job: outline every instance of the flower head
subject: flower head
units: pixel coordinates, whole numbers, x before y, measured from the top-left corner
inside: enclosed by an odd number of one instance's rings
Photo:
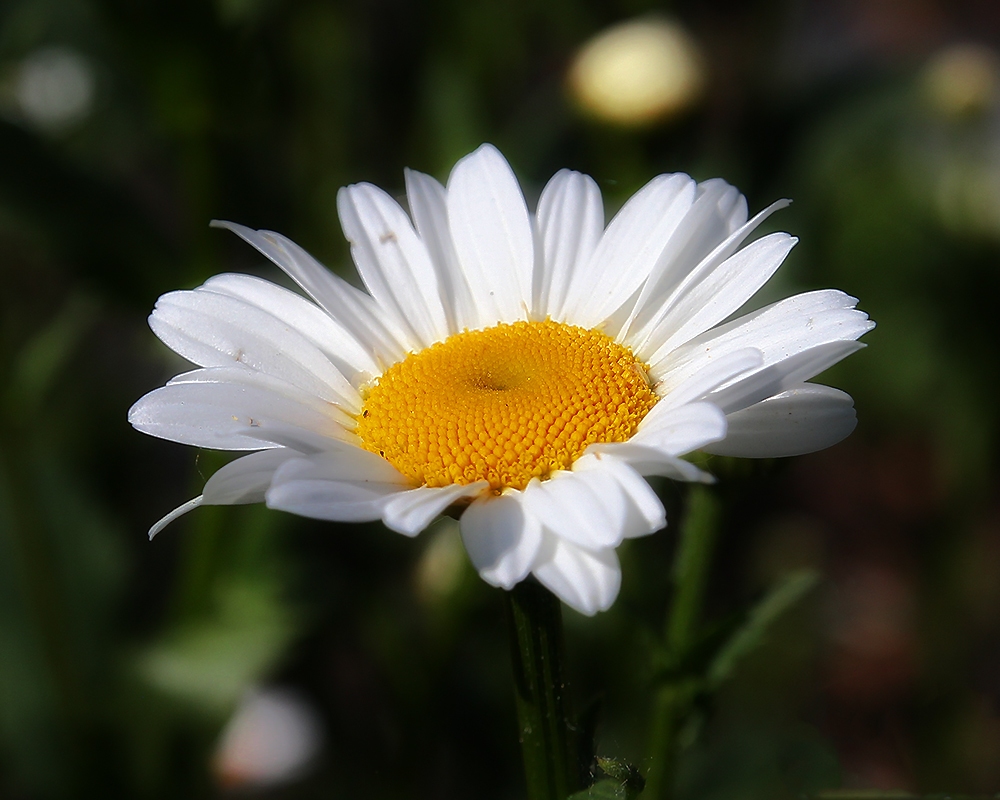
[[[642,476],[656,475],[693,482],[712,479],[681,456],[696,450],[752,457],[785,456],[821,449],[847,436],[855,426],[853,403],[844,392],[805,381],[862,346],[855,340],[873,326],[854,299],[834,289],[801,294],[726,322],[771,277],[796,241],[784,232],[742,244],[779,202],[748,221],[746,202],[736,189],[717,179],[699,184],[684,174],[659,175],[630,199],[605,229],[601,192],[590,177],[563,169],[548,182],[532,215],[508,164],[496,149],[486,144],[456,164],[446,187],[420,172],[405,173],[410,216],[389,196],[369,183],[347,187],[337,196],[340,217],[367,294],[350,286],[281,235],[222,222],[289,274],[313,301],[261,279],[234,274],[215,276],[199,288],[161,296],[149,322],[166,345],[199,366],[138,400],[128,418],[141,432],[200,447],[255,451],[223,467],[207,481],[203,494],[158,522],[151,534],[196,505],[259,502],[305,516],[338,521],[382,520],[392,530],[415,536],[448,507],[461,507],[461,534],[472,562],[486,582],[509,589],[531,573],[569,605],[588,615],[611,606],[621,582],[615,549],[625,538],[650,534],[666,525],[663,506]]]

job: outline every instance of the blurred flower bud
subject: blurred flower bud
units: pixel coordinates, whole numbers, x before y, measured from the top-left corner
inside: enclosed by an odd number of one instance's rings
[[[984,46],[965,44],[948,47],[931,58],[926,67],[923,78],[924,90],[933,108],[944,115],[957,116],[985,111],[993,105],[1000,94],[1000,58],[994,50]]]
[[[39,126],[49,128],[60,128],[82,119],[89,113],[93,99],[95,82],[92,67],[85,58],[73,50],[63,47],[45,47],[30,53],[20,65],[15,81],[14,92],[19,109],[27,120]]]
[[[249,693],[239,705],[223,731],[213,759],[213,769],[217,782],[225,788],[243,788],[273,786],[290,782],[302,776],[321,748],[323,731],[317,714],[298,694],[288,689],[274,688]]]
[[[602,120],[626,126],[647,124],[677,113],[690,106],[701,94],[705,80],[705,71],[702,56],[695,42],[679,23],[660,17],[646,17],[616,25],[596,35],[579,50],[570,68],[568,78],[571,95],[585,111]]]

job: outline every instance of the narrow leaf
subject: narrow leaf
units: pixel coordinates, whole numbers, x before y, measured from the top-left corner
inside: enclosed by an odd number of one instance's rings
[[[714,657],[708,671],[709,685],[716,686],[731,676],[738,663],[761,644],[773,623],[802,599],[818,583],[818,576],[813,570],[799,570],[788,575],[751,610],[744,624],[737,629]]]

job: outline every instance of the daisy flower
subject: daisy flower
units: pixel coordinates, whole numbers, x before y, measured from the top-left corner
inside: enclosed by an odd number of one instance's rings
[[[743,243],[781,201],[749,219],[745,197],[721,179],[698,183],[685,174],[659,175],[637,192],[605,227],[602,196],[592,177],[562,169],[547,183],[532,215],[509,165],[495,147],[486,144],[457,163],[445,187],[427,175],[406,171],[408,214],[388,194],[368,183],[345,187],[338,195],[338,212],[366,293],[335,276],[290,240],[276,233],[221,222],[285,271],[312,299],[246,274],[217,275],[195,290],[166,293],[157,303],[149,323],[162,342],[200,368],[179,375],[135,403],[128,418],[140,432],[199,447],[251,452],[215,472],[200,495],[155,524],[150,535],[196,505],[258,502],[304,516],[343,522],[381,520],[390,529],[413,537],[449,508],[460,511],[460,529],[469,557],[485,581],[508,590],[531,574],[570,606],[587,615],[609,608],[622,579],[615,548],[626,538],[647,535],[666,525],[663,505],[642,476],[659,475],[686,482],[712,479],[681,456],[696,450],[747,457],[787,456],[822,449],[849,435],[856,423],[852,399],[841,391],[806,381],[862,346],[856,340],[873,326],[852,297],[835,290],[808,292],[730,320],[772,275],[797,241],[783,232]]]

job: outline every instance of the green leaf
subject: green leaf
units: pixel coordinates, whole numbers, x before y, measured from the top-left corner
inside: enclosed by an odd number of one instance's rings
[[[719,649],[712,660],[707,672],[709,686],[716,686],[730,677],[740,661],[760,645],[773,623],[799,602],[818,583],[818,574],[811,570],[801,570],[789,574],[760,601],[748,614],[746,620]]]
[[[701,680],[707,672],[710,664],[721,649],[746,620],[748,614],[744,612],[730,614],[721,619],[704,624],[683,650],[679,651],[667,645],[663,645],[655,649],[651,656],[652,677],[654,681],[664,681],[673,682],[692,679]]]
[[[188,549],[182,563],[174,621],[158,637],[136,653],[133,665],[143,683],[167,696],[186,701],[189,706],[216,716],[224,713],[236,703],[244,692],[271,673],[301,629],[298,611],[286,598],[287,581],[280,546],[273,527],[277,518],[260,508],[211,507],[202,509],[194,529],[187,537]]]
[[[265,579],[224,578],[217,585],[214,608],[202,619],[185,624],[142,652],[137,661],[137,668],[150,684],[173,696],[185,699],[205,708],[223,711],[235,703],[246,690],[273,668],[297,633],[294,617],[284,607],[276,588]]]
[[[69,360],[87,328],[96,317],[97,309],[93,302],[83,297],[74,297],[69,300],[64,307],[49,324],[26,343],[13,366],[8,390],[20,413],[33,413]]]

